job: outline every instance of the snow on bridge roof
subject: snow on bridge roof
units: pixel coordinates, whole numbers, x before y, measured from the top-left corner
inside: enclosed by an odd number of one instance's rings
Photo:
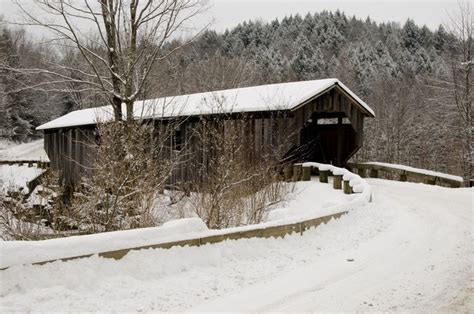
[[[337,79],[316,80],[274,84],[249,87],[168,97],[139,101],[135,101],[134,115],[137,119],[144,118],[170,118],[180,116],[187,116],[209,114],[250,112],[284,110],[291,110],[296,108],[311,99],[318,96],[332,88],[338,86],[351,97],[363,112],[369,116],[374,116],[374,112],[369,106]],[[109,121],[113,119],[112,106],[105,106],[74,111],[42,125],[36,128],[40,130],[94,124],[98,122]]]

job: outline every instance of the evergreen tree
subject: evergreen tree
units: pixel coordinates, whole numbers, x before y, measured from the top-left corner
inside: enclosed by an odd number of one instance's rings
[[[413,20],[410,19],[409,18],[403,27],[401,35],[402,37],[402,43],[404,47],[405,48],[411,53],[415,52],[419,49],[420,49],[423,43],[423,38],[422,33],[419,27],[415,24]]]
[[[306,37],[300,35],[295,42],[296,51],[291,61],[291,67],[297,78],[302,80],[307,79],[314,79],[319,77],[323,72],[324,64],[323,56],[319,47],[313,48],[311,44]]]

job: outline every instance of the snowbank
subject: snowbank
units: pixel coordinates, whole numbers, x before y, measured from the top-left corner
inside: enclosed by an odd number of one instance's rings
[[[170,221],[159,227],[137,229],[122,231],[110,232],[88,235],[38,241],[4,241],[0,242],[0,268],[4,268],[13,265],[17,265],[70,257],[85,255],[101,252],[148,245],[164,242],[169,242],[194,237],[208,230],[206,226],[202,220],[198,218],[187,218],[174,221]]]
[[[318,214],[320,215],[333,213],[333,208],[341,208],[341,205],[345,205],[354,198],[354,195],[348,195],[341,192],[341,190],[336,190],[329,184],[319,183],[318,178],[311,178],[316,181],[300,181],[294,186],[295,191],[289,195],[289,200],[280,206],[270,211],[265,221],[271,221],[282,220],[294,217],[301,217]]]

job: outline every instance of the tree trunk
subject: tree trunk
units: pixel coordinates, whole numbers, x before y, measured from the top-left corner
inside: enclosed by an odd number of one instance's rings
[[[114,120],[116,121],[120,121],[123,119],[122,106],[122,102],[120,98],[114,96],[112,100],[113,111],[114,115]]]

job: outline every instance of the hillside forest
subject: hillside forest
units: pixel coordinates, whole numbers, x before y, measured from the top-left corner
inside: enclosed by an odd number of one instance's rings
[[[378,161],[402,164],[460,175],[468,179],[472,178],[472,54],[472,24],[469,32],[459,31],[455,19],[451,25],[441,26],[434,30],[408,19],[403,25],[396,23],[377,23],[368,18],[364,20],[337,12],[309,13],[305,16],[295,15],[267,22],[257,21],[244,22],[221,33],[207,29],[191,42],[183,45],[184,39],[172,39],[161,48],[166,51],[173,51],[175,47],[182,47],[167,58],[155,63],[145,89],[139,96],[143,99],[264,84],[335,77],[342,81],[374,109],[377,118],[365,120],[364,145],[354,159],[365,161]],[[36,126],[73,110],[105,105],[104,95],[83,91],[72,83],[57,84],[55,88],[45,88],[45,77],[40,71],[35,77],[11,69],[28,67],[46,69],[51,63],[70,65],[80,69],[83,60],[79,53],[67,46],[55,45],[34,37],[23,29],[5,25],[0,28],[0,62],[3,66],[0,75],[0,138],[21,142],[40,137],[40,133],[35,131]],[[91,49],[106,54],[91,41]],[[81,72],[72,73],[80,78]]]

